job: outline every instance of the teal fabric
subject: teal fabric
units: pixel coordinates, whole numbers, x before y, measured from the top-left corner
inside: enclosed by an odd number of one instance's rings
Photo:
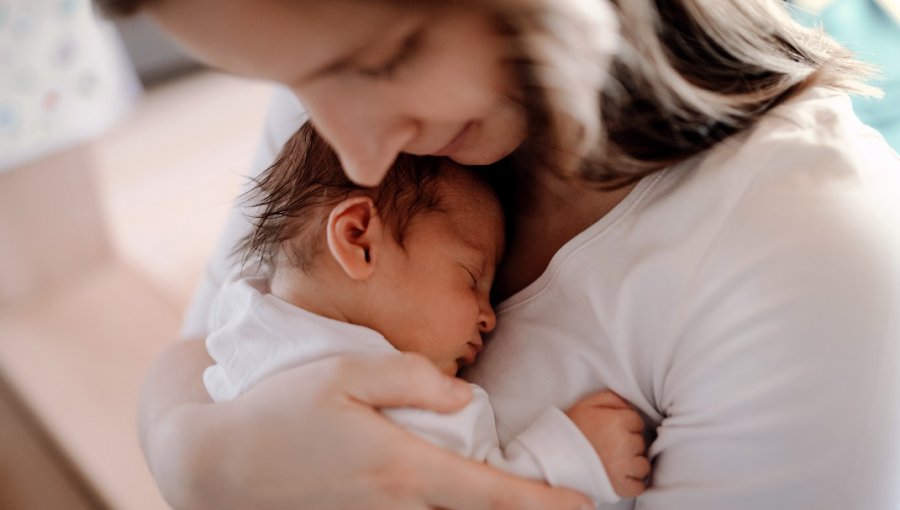
[[[896,151],[900,151],[900,24],[872,0],[836,0],[817,15],[793,8],[797,19],[810,26],[820,24],[835,39],[853,51],[860,60],[873,64],[879,69],[881,76],[870,82],[883,90],[886,95],[881,99],[854,97],[853,102],[855,111],[865,123],[879,130]]]

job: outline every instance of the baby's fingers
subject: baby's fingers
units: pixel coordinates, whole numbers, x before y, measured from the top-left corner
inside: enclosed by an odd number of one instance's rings
[[[646,490],[646,485],[642,479],[625,478],[625,479],[619,481],[619,483],[614,485],[615,492],[621,497],[626,498],[633,498],[642,494]]]
[[[621,418],[623,424],[629,432],[641,434],[645,427],[645,423],[638,413],[630,409],[626,411],[622,411],[623,416]]]
[[[646,444],[642,435],[638,434],[629,434],[623,441],[623,449],[629,453],[636,455],[643,455],[646,449]]]
[[[648,459],[642,455],[634,459],[629,468],[627,476],[630,478],[643,482],[649,475],[651,471],[651,465]]]
[[[635,456],[627,465],[622,473],[624,474],[614,481],[613,486],[615,491],[620,497],[627,498],[637,497],[646,490],[647,480],[651,470],[651,466],[647,458],[643,456]]]
[[[631,409],[631,406],[617,394],[610,390],[605,390],[586,397],[575,404],[575,406],[585,406],[618,409]]]

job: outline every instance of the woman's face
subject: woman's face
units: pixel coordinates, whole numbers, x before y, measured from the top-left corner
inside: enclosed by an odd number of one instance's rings
[[[291,88],[304,103],[318,131],[336,150],[348,175],[359,184],[376,185],[399,153],[445,155],[462,164],[489,164],[509,154],[524,140],[526,128],[525,113],[518,101],[518,86],[508,61],[509,51],[506,39],[499,33],[488,15],[470,5],[434,5],[430,2],[388,2],[371,0],[160,0],[149,9],[157,20],[200,58],[217,67],[237,74],[281,82]]]

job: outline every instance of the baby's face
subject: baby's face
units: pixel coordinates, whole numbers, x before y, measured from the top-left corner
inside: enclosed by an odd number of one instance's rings
[[[489,296],[496,268],[503,251],[504,233],[502,212],[496,197],[487,186],[464,171],[456,170],[440,178],[441,210],[418,213],[410,222],[405,233],[403,248],[396,244],[382,261],[387,263],[385,300],[379,304],[375,327],[400,351],[424,354],[446,374],[454,375],[462,366],[473,363],[483,344],[482,335],[494,329],[496,318],[490,303]]]

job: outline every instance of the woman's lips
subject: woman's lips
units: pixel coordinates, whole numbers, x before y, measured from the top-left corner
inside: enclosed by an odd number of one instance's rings
[[[461,148],[465,142],[466,136],[471,130],[474,124],[474,121],[469,121],[449,143],[437,151],[432,154],[436,156],[449,156]]]

